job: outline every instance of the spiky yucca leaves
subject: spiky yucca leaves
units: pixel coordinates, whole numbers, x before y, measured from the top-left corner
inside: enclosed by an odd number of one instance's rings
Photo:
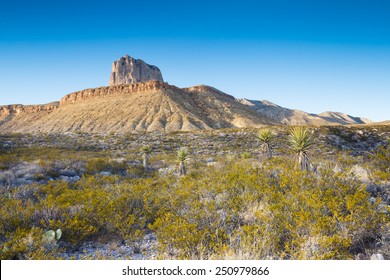
[[[257,136],[258,139],[261,144],[261,148],[264,155],[268,158],[272,158],[272,155],[271,144],[273,140],[274,136],[270,130],[268,129],[263,129],[261,130],[260,130]]]
[[[141,147],[140,150],[142,154],[143,160],[143,165],[146,171],[149,167],[149,160],[151,151],[152,153],[152,148],[149,146],[145,145]]]
[[[176,161],[177,159],[178,165],[178,174],[179,176],[183,176],[187,174],[186,173],[185,162],[188,161],[189,157],[189,153],[187,148],[180,148],[177,152]]]
[[[310,171],[312,168],[312,164],[307,154],[313,144],[314,144],[309,130],[303,127],[294,127],[290,129],[288,137],[289,146],[293,150],[297,157],[299,166],[300,166],[301,170],[305,170]]]

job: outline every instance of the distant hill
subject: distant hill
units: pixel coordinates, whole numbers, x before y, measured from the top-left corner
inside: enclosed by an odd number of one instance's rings
[[[329,121],[330,122],[337,122],[341,124],[369,124],[374,122],[368,119],[359,117],[355,117],[339,112],[324,112],[320,114],[319,115],[319,116]]]
[[[285,108],[275,104],[266,100],[260,101],[244,99],[238,99],[241,103],[261,114],[280,124],[291,125],[337,125],[360,124],[367,124],[372,122],[370,120],[358,117],[354,117],[347,115],[343,113],[333,112],[325,112],[318,115],[316,114],[312,114],[299,110]]]
[[[390,120],[386,120],[388,121],[376,122],[370,123],[373,125],[390,125]]]

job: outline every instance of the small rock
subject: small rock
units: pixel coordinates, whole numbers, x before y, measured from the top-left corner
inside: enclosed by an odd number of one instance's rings
[[[389,207],[386,203],[382,202],[381,202],[378,207],[378,211],[385,214],[388,214],[389,210],[388,212],[388,207]]]
[[[378,189],[376,185],[367,185],[366,190],[369,193],[373,196],[376,196],[378,192]]]
[[[65,181],[69,183],[75,182],[79,180],[80,178],[80,176],[72,176],[74,177],[64,176],[62,175],[57,179]]]
[[[376,253],[378,254],[375,254],[371,255],[370,260],[384,260],[384,258],[382,254]]]
[[[355,174],[355,175],[360,181],[365,182],[370,182],[367,170],[362,167],[358,165],[354,165],[351,169],[351,173]]]
[[[69,177],[73,177],[77,176],[77,172],[74,170],[61,170],[59,171],[60,175]]]
[[[356,256],[356,260],[366,260],[367,259],[365,255],[361,253],[360,253]]]
[[[333,169],[333,172],[336,173],[342,172],[343,171],[339,165],[337,163]]]

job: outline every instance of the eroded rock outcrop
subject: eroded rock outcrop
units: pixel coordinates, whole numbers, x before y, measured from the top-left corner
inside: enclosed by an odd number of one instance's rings
[[[51,103],[42,105],[22,105],[18,104],[10,105],[0,106],[0,116],[6,116],[11,114],[32,113],[37,113],[43,111],[51,112],[58,108],[59,104],[59,102],[55,102]]]
[[[147,64],[143,60],[139,59],[135,59],[127,55],[126,55],[118,60],[113,62],[112,66],[112,70],[109,82],[109,86],[112,86],[124,84],[132,84],[140,82],[153,81],[151,80],[159,81],[163,82],[163,78],[160,70],[157,66]]]
[[[63,106],[94,98],[97,97],[101,97],[111,95],[120,95],[133,94],[145,92],[163,91],[169,89],[175,90],[179,88],[168,84],[164,82],[156,81],[148,81],[150,82],[135,83],[137,84],[119,85],[113,86],[88,89],[71,93],[63,97],[60,102],[60,106]]]

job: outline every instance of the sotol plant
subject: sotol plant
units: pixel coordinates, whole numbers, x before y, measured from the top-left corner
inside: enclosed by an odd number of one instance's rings
[[[185,162],[188,161],[189,157],[188,149],[186,148],[180,148],[177,152],[176,161],[177,159],[178,167],[178,174],[179,176],[183,176],[187,174],[186,173]]]
[[[152,152],[152,148],[149,146],[145,145],[141,147],[140,150],[142,154],[143,161],[143,165],[146,171],[147,171],[149,167],[149,163],[150,153]]]
[[[270,130],[268,129],[263,129],[261,130],[260,130],[257,136],[258,139],[261,145],[261,149],[264,155],[268,158],[272,158],[272,154],[271,145],[272,142],[274,137]]]
[[[312,164],[307,154],[310,149],[314,143],[313,143],[311,135],[309,130],[303,127],[294,127],[290,129],[288,137],[289,146],[293,150],[297,157],[299,166],[300,166],[301,170],[305,170],[310,171],[312,168]]]

